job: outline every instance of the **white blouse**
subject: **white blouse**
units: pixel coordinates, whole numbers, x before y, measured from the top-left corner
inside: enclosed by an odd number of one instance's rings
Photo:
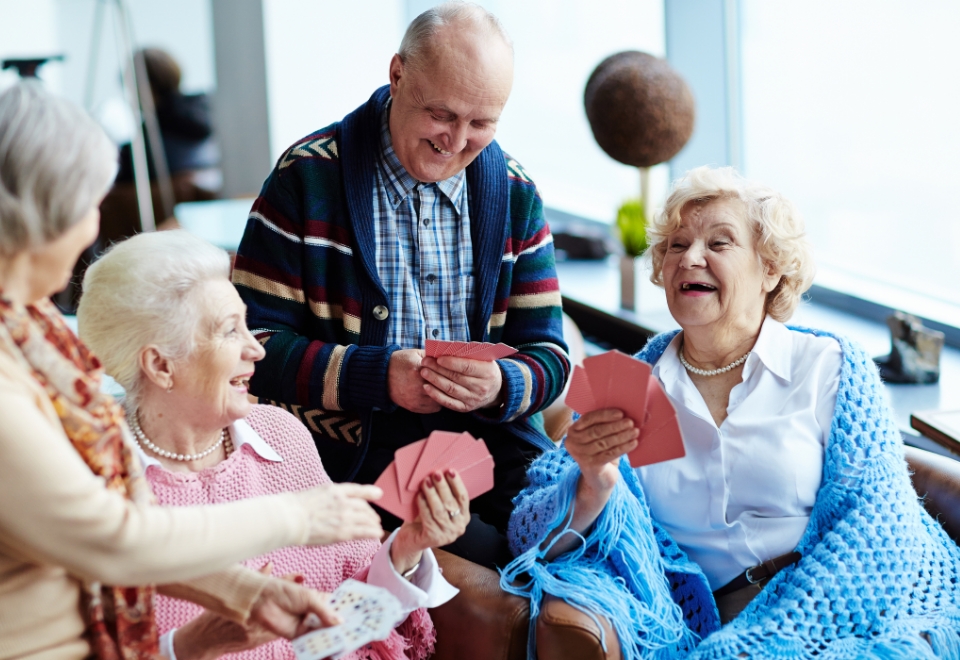
[[[824,450],[833,418],[843,355],[837,340],[793,331],[769,317],[764,321],[757,341],[742,370],[743,379],[730,393],[727,417],[718,429],[704,400],[678,358],[679,334],[669,345],[653,370],[676,408],[686,450],[686,457],[636,469],[654,517],[706,574],[713,591],[725,585],[748,568],[763,561],[793,551],[803,534],[821,482]]]

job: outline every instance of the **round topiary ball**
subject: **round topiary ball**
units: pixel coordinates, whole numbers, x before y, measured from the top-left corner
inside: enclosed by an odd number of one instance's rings
[[[596,141],[605,152],[619,162],[639,167],[649,167],[671,159],[686,143],[694,130],[695,106],[693,96],[685,81],[665,60],[637,51],[624,51],[608,57],[599,64],[588,79],[584,94],[585,109]]]

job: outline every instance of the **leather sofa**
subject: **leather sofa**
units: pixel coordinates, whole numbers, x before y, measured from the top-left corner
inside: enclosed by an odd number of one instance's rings
[[[529,624],[528,600],[503,592],[499,587],[499,574],[439,550],[437,556],[446,578],[462,591],[452,601],[430,611],[438,633],[435,660],[521,660],[526,657],[526,646]],[[620,649],[612,629],[605,626],[606,651],[602,646],[600,630],[591,618],[561,601],[547,598],[537,622],[538,657],[542,660],[576,659],[581,660],[620,660]],[[960,462],[919,449],[906,447],[906,456],[913,475],[913,484],[929,513],[938,520],[954,541],[960,543]]]

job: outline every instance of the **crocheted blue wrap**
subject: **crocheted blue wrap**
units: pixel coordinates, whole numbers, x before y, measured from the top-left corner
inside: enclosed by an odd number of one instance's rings
[[[530,484],[517,498],[508,533],[515,560],[502,572],[501,588],[530,599],[531,618],[530,657],[535,658],[534,624],[544,594],[561,598],[594,617],[606,617],[616,632],[625,660],[644,658],[807,658],[825,660],[859,658],[903,659],[940,658],[960,659],[960,549],[922,507],[910,482],[900,435],[887,404],[874,363],[862,348],[837,335],[792,326],[790,330],[835,338],[844,352],[836,407],[825,452],[822,483],[805,532],[797,548],[803,559],[778,573],[738,617],[721,629],[718,611],[705,576],[651,516],[639,480],[624,458],[619,466],[622,477],[604,510],[577,548],[547,563],[541,542],[556,528],[567,534],[580,469],[563,448],[541,456],[528,470]],[[655,336],[636,357],[652,364],[658,360],[675,333]]]

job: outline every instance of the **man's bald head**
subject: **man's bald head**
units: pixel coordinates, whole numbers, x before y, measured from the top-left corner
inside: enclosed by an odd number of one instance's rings
[[[408,27],[401,42],[398,54],[406,66],[419,69],[426,68],[431,60],[435,60],[438,37],[442,33],[456,32],[462,38],[488,43],[492,40],[497,45],[507,46],[512,60],[513,48],[511,40],[497,17],[482,7],[474,3],[459,1],[452,1],[443,3],[425,11],[415,18]]]

